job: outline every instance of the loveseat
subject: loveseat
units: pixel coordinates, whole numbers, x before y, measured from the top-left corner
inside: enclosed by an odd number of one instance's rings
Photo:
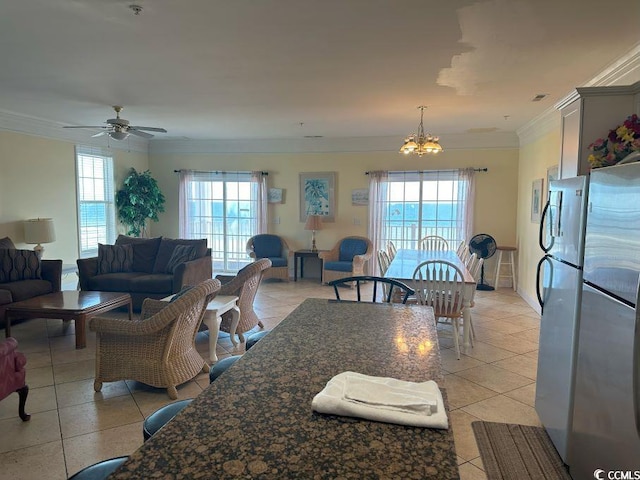
[[[160,299],[180,291],[183,286],[196,285],[212,277],[211,250],[207,248],[207,239],[192,240],[188,239],[172,239],[163,237],[149,238],[139,238],[120,235],[114,245],[99,245],[98,256],[77,260],[80,289],[85,290],[131,293],[134,309],[139,310],[145,298]]]
[[[62,260],[39,260],[35,252],[31,250],[17,249],[9,237],[0,239],[0,324],[3,328],[5,324],[5,310],[12,303],[29,299],[49,293],[61,291]]]

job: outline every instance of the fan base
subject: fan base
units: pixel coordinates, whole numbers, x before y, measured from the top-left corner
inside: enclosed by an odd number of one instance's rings
[[[476,287],[477,290],[486,291],[491,291],[495,290],[495,288],[487,284],[479,283]]]

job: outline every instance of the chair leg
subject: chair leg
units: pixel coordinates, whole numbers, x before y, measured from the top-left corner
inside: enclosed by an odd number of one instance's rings
[[[96,392],[100,392],[102,387],[102,382],[97,380],[96,380],[94,382],[94,391]]]
[[[261,320],[260,322],[259,320],[258,325],[262,330],[264,327],[264,325]]]
[[[459,321],[457,318],[453,318],[451,323],[454,331],[453,330],[453,335],[454,345],[458,361],[460,358],[459,337]]]
[[[28,384],[16,391],[19,395],[19,415],[22,421],[26,421],[30,420],[30,415],[25,412],[25,408],[26,400],[28,395],[29,389]]]
[[[167,389],[168,396],[173,400],[177,400],[178,396],[176,387],[174,386],[168,386]]]

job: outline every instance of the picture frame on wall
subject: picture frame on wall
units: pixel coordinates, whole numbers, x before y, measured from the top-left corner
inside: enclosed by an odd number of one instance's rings
[[[323,223],[335,221],[335,197],[336,193],[335,180],[335,172],[312,172],[312,173],[299,173],[300,185],[300,222],[305,222],[308,215],[321,215]]]
[[[285,203],[284,202],[284,190],[279,188],[269,188],[268,191],[268,203],[279,204]]]
[[[539,223],[541,218],[542,204],[543,187],[544,179],[540,178],[535,180],[532,182],[531,211],[531,222],[535,223]]]
[[[352,206],[367,206],[369,203],[369,189],[353,189],[352,192]]]

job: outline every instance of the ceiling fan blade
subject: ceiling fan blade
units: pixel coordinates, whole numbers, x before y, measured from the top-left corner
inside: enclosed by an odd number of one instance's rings
[[[152,127],[136,126],[130,126],[129,129],[143,130],[152,131],[156,132],[167,133],[167,130],[163,128]]]
[[[151,138],[153,138],[154,135],[144,132],[134,129],[130,128],[127,130],[127,134],[128,133],[148,139]]]
[[[73,129],[82,128],[89,128],[100,129],[109,128],[104,126],[63,126],[63,128],[69,128]]]
[[[92,135],[92,138],[97,137],[99,137],[107,134],[109,132],[103,131],[101,132],[100,132],[96,134]]]

